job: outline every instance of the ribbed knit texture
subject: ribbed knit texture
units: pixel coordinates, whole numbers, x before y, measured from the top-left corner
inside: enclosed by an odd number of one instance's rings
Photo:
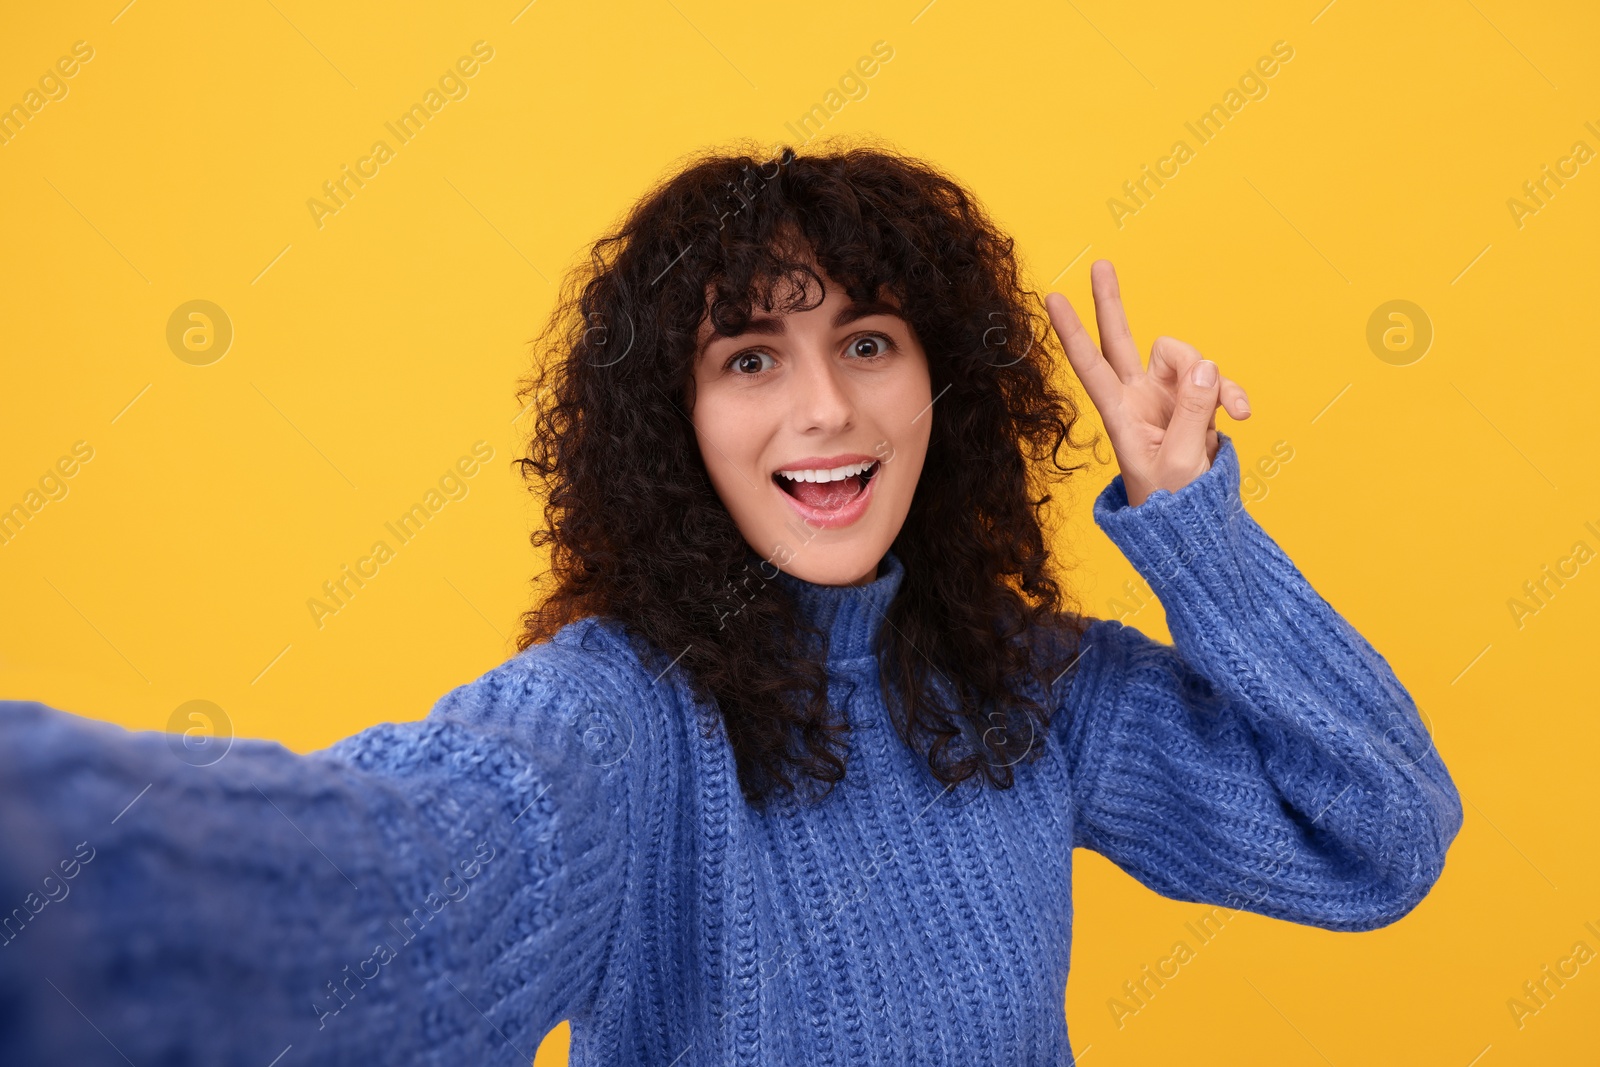
[[[942,786],[894,731],[877,688],[873,644],[905,571],[892,551],[869,585],[828,588],[781,576],[829,633],[832,694],[853,725],[847,777],[821,805],[780,804],[764,814],[745,805],[718,715],[694,701],[683,676],[644,670],[614,626],[587,618],[443,696],[423,721],[381,724],[304,757],[268,741],[240,741],[212,767],[184,763],[161,733],[135,733],[33,703],[0,703],[0,920],[0,1064],[527,1065],[545,1033],[570,1018],[573,1067],[698,1065],[1073,1064],[1063,1012],[1072,922],[1072,848],[1093,848],[1156,892],[1335,930],[1372,930],[1405,916],[1435,884],[1463,817],[1458,794],[1407,693],[1382,656],[1325,602],[1242,506],[1234,443],[1222,433],[1216,464],[1188,486],[1129,507],[1120,475],[1095,500],[1094,518],[1161,598],[1174,644],[1159,643],[1112,619],[1092,622],[1075,670],[1057,681],[1043,759],[1016,765],[1016,787]],[[68,881],[59,872],[81,841],[94,851]]]

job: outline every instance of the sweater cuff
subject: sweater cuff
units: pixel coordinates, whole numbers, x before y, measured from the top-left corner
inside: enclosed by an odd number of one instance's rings
[[[1168,612],[1168,626],[1176,640],[1187,612],[1209,606],[1224,618],[1239,624],[1253,618],[1261,607],[1250,600],[1250,580],[1243,563],[1249,556],[1249,528],[1255,523],[1245,510],[1240,493],[1240,473],[1233,438],[1219,430],[1219,449],[1210,469],[1176,491],[1156,488],[1141,505],[1129,505],[1123,476],[1119,473],[1096,498],[1093,509],[1094,520],[1151,586]]]

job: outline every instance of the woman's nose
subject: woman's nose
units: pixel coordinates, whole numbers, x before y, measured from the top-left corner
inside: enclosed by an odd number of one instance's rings
[[[854,399],[846,379],[827,351],[808,348],[799,359],[793,380],[795,384],[794,411],[801,431],[818,429],[832,433],[849,428],[854,412]]]

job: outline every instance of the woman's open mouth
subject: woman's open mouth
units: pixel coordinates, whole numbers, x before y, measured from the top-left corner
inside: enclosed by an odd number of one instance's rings
[[[826,482],[799,481],[774,471],[772,478],[791,505],[808,525],[826,528],[837,528],[851,525],[864,514],[870,501],[877,474],[881,468],[881,461],[873,461],[864,471],[845,478]]]

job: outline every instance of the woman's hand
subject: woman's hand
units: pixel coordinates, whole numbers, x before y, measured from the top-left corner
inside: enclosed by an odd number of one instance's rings
[[[1171,337],[1161,336],[1152,343],[1149,370],[1143,370],[1141,356],[1129,330],[1114,269],[1108,260],[1098,260],[1091,265],[1091,283],[1101,344],[1098,349],[1068,300],[1058,293],[1048,294],[1044,304],[1073,368],[1101,416],[1120,467],[1130,505],[1140,505],[1156,488],[1176,491],[1208,470],[1219,448],[1214,415],[1219,402],[1235,420],[1249,417],[1250,410],[1244,390],[1235,382],[1220,375],[1214,362],[1204,359],[1195,347]]]

